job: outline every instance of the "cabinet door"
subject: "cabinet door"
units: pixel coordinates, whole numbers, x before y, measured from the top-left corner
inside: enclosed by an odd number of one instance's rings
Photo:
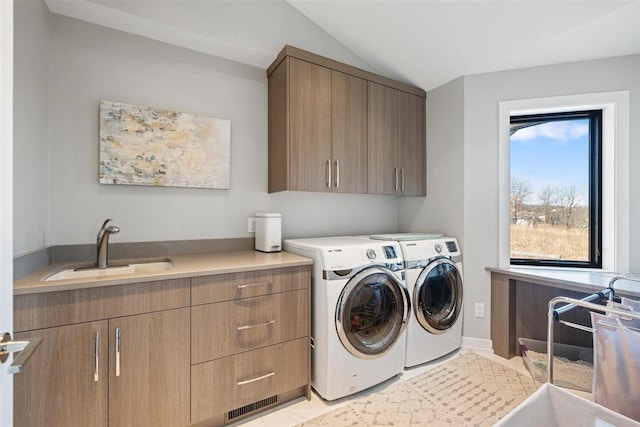
[[[400,194],[411,196],[426,196],[426,159],[425,155],[426,149],[426,131],[425,98],[398,91],[398,164],[400,168]]]
[[[109,320],[109,370],[110,374],[109,389],[109,427],[130,426],[182,426],[190,424],[190,308],[179,309],[119,318]]]
[[[367,83],[364,79],[348,75],[334,70],[332,74],[332,148],[333,170],[333,192],[367,194]]]
[[[398,105],[397,90],[376,83],[368,82],[368,194],[385,194],[392,195],[397,194],[399,187],[399,171],[397,163],[397,127]]]
[[[289,129],[290,133],[289,148],[289,189],[301,191],[331,191],[331,175],[329,171],[331,166],[331,70],[314,64],[290,57]]]
[[[19,340],[35,336],[42,337],[41,343],[32,356],[22,372],[14,377],[14,426],[107,426],[107,321],[94,322],[18,333],[14,337]]]

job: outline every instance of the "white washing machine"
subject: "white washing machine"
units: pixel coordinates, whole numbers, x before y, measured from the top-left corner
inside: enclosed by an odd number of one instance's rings
[[[311,383],[316,392],[326,400],[332,400],[355,393],[380,383],[402,372],[404,368],[407,323],[411,313],[409,296],[404,279],[404,268],[400,247],[396,241],[367,241],[354,237],[332,237],[326,238],[284,240],[284,250],[313,259],[312,280],[312,333],[311,344],[312,366]]]
[[[405,362],[405,367],[412,367],[444,356],[460,348],[462,339],[463,297],[462,259],[459,246],[455,238],[429,234],[421,235],[415,234],[376,235],[370,237],[373,239],[397,241],[401,248],[404,260],[407,286],[410,294],[413,313],[407,329],[407,344]]]

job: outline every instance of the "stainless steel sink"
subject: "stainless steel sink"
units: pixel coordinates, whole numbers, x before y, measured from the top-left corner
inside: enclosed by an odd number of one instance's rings
[[[146,273],[155,273],[170,270],[173,266],[173,261],[167,258],[159,260],[137,261],[128,264],[124,263],[115,263],[104,268],[87,267],[69,268],[52,274],[44,278],[43,281],[47,281],[66,280],[84,278],[100,278],[120,275],[124,275]]]

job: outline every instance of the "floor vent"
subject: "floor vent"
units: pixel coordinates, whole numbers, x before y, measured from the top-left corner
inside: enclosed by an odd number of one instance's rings
[[[274,395],[265,399],[252,403],[236,409],[232,410],[227,413],[226,421],[230,421],[248,414],[259,409],[275,404],[278,400],[278,396]]]

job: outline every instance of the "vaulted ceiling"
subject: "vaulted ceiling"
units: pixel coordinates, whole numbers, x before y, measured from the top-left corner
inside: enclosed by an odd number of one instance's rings
[[[288,0],[247,1],[193,0],[46,0],[50,11],[263,68],[267,67],[285,44],[293,45],[430,90],[462,75],[640,53],[640,0],[562,0],[558,1],[484,0],[412,0]]]

